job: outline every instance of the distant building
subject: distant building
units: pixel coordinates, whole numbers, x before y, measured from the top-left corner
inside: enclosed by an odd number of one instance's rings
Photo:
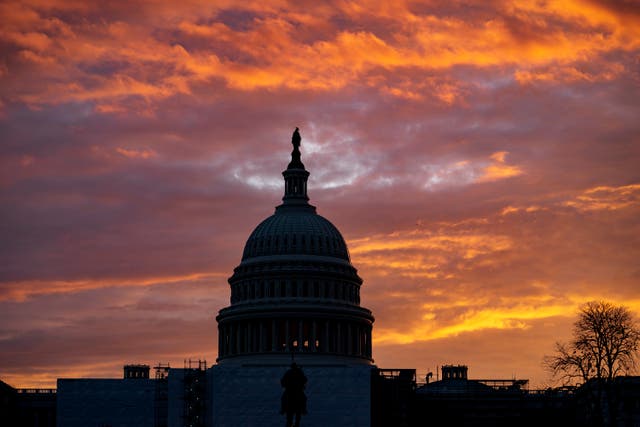
[[[442,369],[442,380],[433,382],[428,382],[416,389],[413,404],[411,425],[417,427],[437,425],[458,426],[546,426],[574,426],[575,412],[573,393],[566,390],[532,391],[528,390],[528,380],[510,379],[469,379],[467,365],[444,365]]]
[[[0,425],[4,426],[35,427],[56,427],[56,389],[42,388],[20,388],[16,389],[0,380]]]
[[[202,427],[211,425],[207,418],[207,370],[206,361],[190,361],[185,361],[184,368],[171,368],[167,365],[160,364],[154,367],[155,374],[154,378],[150,378],[148,365],[124,365],[123,379],[58,379],[57,426],[72,427],[160,427],[177,426]]]
[[[633,427],[640,426],[640,376],[623,376],[615,378],[611,381],[593,379],[577,389],[575,395],[577,408],[576,419],[577,425],[592,426],[616,426]]]

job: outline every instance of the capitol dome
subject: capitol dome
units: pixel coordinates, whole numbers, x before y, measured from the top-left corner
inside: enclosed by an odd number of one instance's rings
[[[231,289],[230,306],[222,309],[217,317],[219,334],[218,363],[288,363],[292,358],[305,359],[303,363],[343,363],[372,364],[371,332],[374,319],[370,311],[360,306],[360,288],[362,280],[350,262],[347,246],[339,230],[329,221],[316,213],[316,208],[308,203],[307,182],[309,174],[300,158],[300,136],[297,128],[292,139],[293,147],[291,162],[283,173],[285,184],[283,203],[276,208],[275,213],[260,223],[250,235],[245,245],[241,261],[228,281]]]
[[[245,246],[242,261],[258,256],[302,254],[334,257],[349,261],[349,257],[346,244],[338,229],[328,220],[312,211],[288,210],[281,209],[280,211],[269,217],[259,224],[250,236]]]

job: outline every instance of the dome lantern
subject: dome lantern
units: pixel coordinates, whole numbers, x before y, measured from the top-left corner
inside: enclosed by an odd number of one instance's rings
[[[283,205],[276,207],[277,210],[295,207],[311,210],[315,213],[315,207],[308,204],[307,187],[307,181],[310,174],[306,169],[301,160],[301,154],[299,149],[301,142],[301,138],[298,127],[293,133],[292,140],[293,150],[291,154],[291,160],[286,170],[282,172],[285,182],[285,190],[283,198]]]

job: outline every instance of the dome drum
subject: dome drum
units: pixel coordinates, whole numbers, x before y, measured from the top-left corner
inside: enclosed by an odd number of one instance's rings
[[[333,301],[346,304],[359,305],[360,301],[360,284],[356,281],[329,275],[289,276],[279,274],[259,276],[252,275],[240,280],[230,281],[231,291],[231,301],[232,305],[248,302],[259,303],[271,303],[291,299],[297,301],[301,300],[311,302]]]
[[[323,315],[303,311],[259,316],[254,316],[219,322],[219,359],[244,356],[262,355],[281,356],[286,360],[293,354],[314,354],[320,356],[336,356],[359,359],[365,362],[371,362],[371,336],[372,322],[361,319],[355,320],[347,316]]]
[[[280,317],[306,315],[312,315],[318,317],[323,317],[340,318],[346,320],[360,321],[365,323],[372,324],[374,320],[370,310],[357,306],[345,306],[328,303],[322,305],[316,304],[311,308],[309,304],[301,303],[293,303],[285,304],[280,303],[271,305],[257,304],[242,306],[237,305],[222,309],[216,319],[220,324],[228,321],[243,320],[250,318],[261,318],[271,316],[276,316]]]
[[[233,276],[228,281],[232,283],[245,278],[257,275],[264,276],[278,274],[298,274],[307,276],[311,274],[322,276],[329,275],[333,277],[341,276],[346,280],[362,283],[362,279],[358,277],[356,269],[352,267],[349,263],[333,258],[317,256],[313,257],[302,255],[290,255],[286,256],[278,255],[273,256],[266,256],[254,258],[242,262],[239,266],[235,268]]]

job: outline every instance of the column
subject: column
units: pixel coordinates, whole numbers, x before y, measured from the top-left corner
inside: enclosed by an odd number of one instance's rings
[[[237,354],[241,352],[241,348],[242,330],[240,322],[237,322],[235,326],[236,332],[235,334],[236,338],[236,349],[235,353]]]
[[[218,332],[218,350],[219,356],[224,356],[224,327],[223,325],[219,325]]]
[[[259,322],[252,322],[252,352],[258,352],[259,350],[259,330],[258,326]]]
[[[290,350],[290,340],[289,319],[285,320],[285,346],[284,350],[287,352],[291,351]]]
[[[298,351],[303,351],[304,349],[304,345],[303,347],[304,341],[304,333],[303,322],[301,319],[298,323]]]
[[[341,353],[343,352],[342,345],[342,339],[341,322],[337,322],[336,329],[337,343],[336,348],[336,352]]]
[[[347,348],[346,350],[349,355],[353,355],[353,347],[352,336],[353,338],[352,331],[352,326],[350,322],[348,322],[347,325]]]
[[[260,352],[264,352],[266,346],[265,343],[266,340],[265,333],[264,323],[261,319],[259,322],[258,347],[258,351]]]
[[[280,351],[277,349],[277,345],[279,333],[279,328],[275,319],[274,318],[271,322],[272,326],[271,331],[272,329],[271,340],[271,351],[273,352]]]
[[[327,353],[330,351],[329,340],[329,322],[327,319],[325,322],[324,339],[325,343],[324,344],[324,352]]]
[[[229,354],[235,354],[236,350],[236,344],[235,340],[238,333],[236,330],[235,326],[232,321],[229,325]]]
[[[247,321],[246,324],[245,345],[245,351],[246,353],[250,353],[252,351],[251,346],[252,343],[251,338],[251,333],[252,329],[251,326],[251,322]]]
[[[259,342],[259,332],[257,322],[251,322],[251,328],[252,332],[251,337],[252,337],[251,342],[252,342],[251,349],[252,352],[256,352],[260,350],[258,346]]]
[[[317,323],[314,319],[311,324],[310,337],[310,348],[312,352],[316,352],[317,350],[316,344],[317,336]]]

